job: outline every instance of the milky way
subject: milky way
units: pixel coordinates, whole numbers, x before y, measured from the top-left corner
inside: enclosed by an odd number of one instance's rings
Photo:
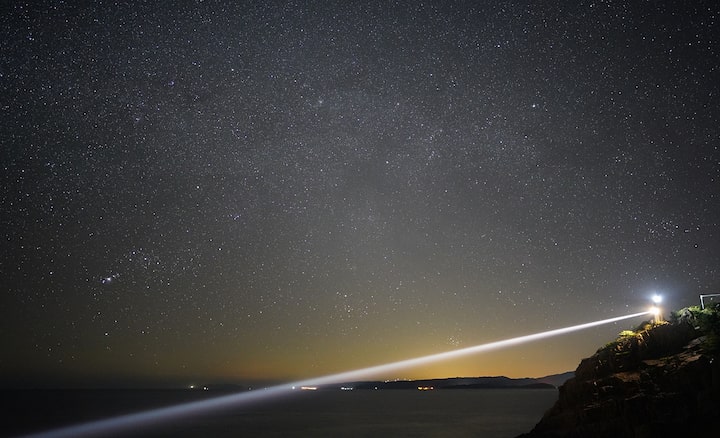
[[[0,15],[0,164],[2,168],[0,194],[0,376],[3,384],[177,383],[305,378],[646,310],[653,293],[663,293],[669,309],[696,304],[699,293],[718,292],[720,257],[720,133],[719,8],[713,1],[688,5],[612,2],[362,2],[195,2],[70,3],[17,1]],[[537,376],[569,370],[628,324],[388,377],[479,375]]]

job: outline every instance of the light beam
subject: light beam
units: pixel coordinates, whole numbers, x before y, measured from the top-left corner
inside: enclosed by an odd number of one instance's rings
[[[37,434],[27,436],[27,438],[55,438],[105,436],[142,427],[147,427],[176,419],[209,412],[217,409],[250,404],[274,397],[291,393],[294,387],[311,386],[355,380],[378,374],[417,366],[433,362],[504,348],[602,325],[649,314],[652,312],[642,312],[538,333],[440,353],[324,376],[289,383],[258,390],[229,395],[126,415],[60,428]]]

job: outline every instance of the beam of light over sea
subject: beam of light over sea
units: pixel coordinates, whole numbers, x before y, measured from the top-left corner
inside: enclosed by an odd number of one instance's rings
[[[176,419],[210,412],[217,409],[250,404],[291,393],[295,387],[319,385],[357,380],[387,372],[414,367],[429,363],[513,346],[636,317],[647,315],[652,313],[648,311],[586,323],[479,345],[365,368],[298,381],[257,390],[222,396],[214,398],[130,414],[56,429],[27,436],[29,438],[41,438],[82,437],[103,436],[124,431],[129,432],[135,429],[166,423]]]

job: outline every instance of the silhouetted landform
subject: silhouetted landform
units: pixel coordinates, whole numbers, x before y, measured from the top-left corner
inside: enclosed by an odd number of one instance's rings
[[[461,377],[437,379],[407,380],[346,382],[341,384],[326,385],[318,386],[319,390],[353,389],[358,390],[385,390],[408,389],[431,389],[435,390],[442,389],[554,389],[574,375],[571,371],[563,374],[552,375],[541,378],[509,378],[504,376],[484,377]]]
[[[536,379],[539,383],[546,383],[554,386],[555,387],[559,387],[575,375],[573,371],[569,371],[564,373],[551,375]]]
[[[468,377],[459,377],[432,379],[410,380],[374,381],[356,381],[312,386],[298,387],[295,389],[318,390],[382,390],[405,389],[418,389],[418,387],[428,389],[505,389],[509,388],[542,389],[555,389],[574,376],[574,372],[570,371],[565,373],[550,375],[539,378],[509,378],[504,376]],[[197,391],[243,392],[248,390],[263,389],[266,385],[258,385],[214,383],[194,385],[188,389]],[[267,386],[279,385],[277,383],[273,383]]]
[[[555,438],[594,437],[633,438],[679,436],[689,433],[699,436],[720,436],[720,428],[716,417],[720,410],[720,309],[703,309],[692,307],[673,312],[669,322],[644,323],[635,330],[621,332],[616,340],[599,349],[593,356],[582,360],[575,372],[575,376],[560,387],[558,400],[531,432],[517,438]]]
[[[523,385],[499,386],[480,384],[459,385],[449,386],[442,389],[504,389],[508,388],[515,389],[557,389],[554,385],[538,382]]]

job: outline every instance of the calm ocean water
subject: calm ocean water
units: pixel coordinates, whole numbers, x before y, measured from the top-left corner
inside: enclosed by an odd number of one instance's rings
[[[151,430],[137,430],[123,436],[168,437],[362,437],[463,437],[508,438],[529,431],[557,398],[557,391],[544,389],[495,389],[491,390],[452,390],[418,391],[406,390],[304,391],[287,398],[270,401],[253,406],[239,407],[194,418],[185,419]],[[212,394],[187,391],[98,391],[32,391],[3,393],[5,406],[12,406],[3,436],[11,436],[71,423],[206,397]]]

